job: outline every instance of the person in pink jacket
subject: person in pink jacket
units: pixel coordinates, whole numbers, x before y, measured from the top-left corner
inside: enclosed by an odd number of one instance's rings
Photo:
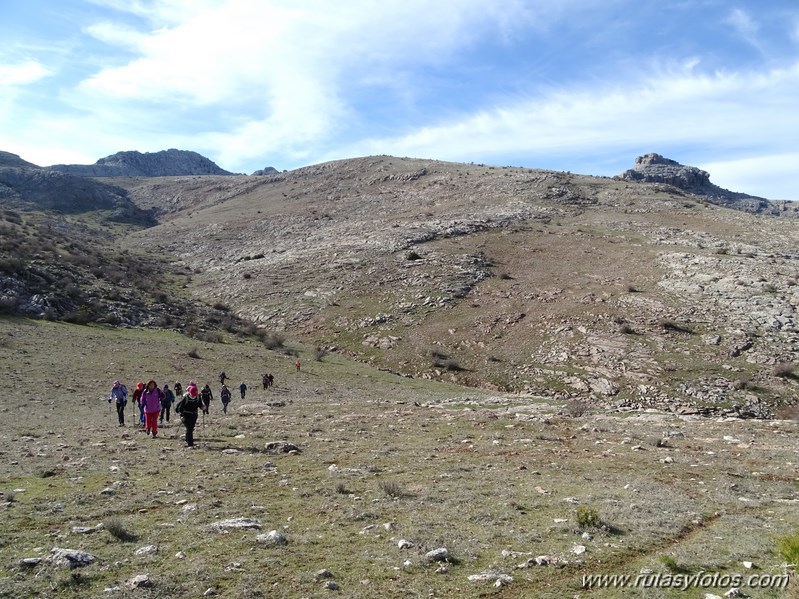
[[[158,420],[163,396],[163,392],[154,380],[150,380],[147,384],[145,389],[142,394],[140,400],[144,407],[145,425],[145,430],[149,436],[150,432],[153,438],[157,437]]]

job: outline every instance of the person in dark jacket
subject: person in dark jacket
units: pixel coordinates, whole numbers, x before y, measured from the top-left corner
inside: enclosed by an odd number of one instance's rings
[[[141,396],[144,390],[144,384],[142,381],[138,381],[134,390],[132,398],[134,405],[138,408],[139,412],[139,423],[143,426],[145,422],[144,413],[144,406],[141,402]]]
[[[187,388],[186,393],[176,406],[176,412],[180,415],[186,430],[186,447],[194,447],[194,437],[193,435],[199,412],[201,409],[201,400],[199,396],[199,391],[196,385],[190,384]]]
[[[239,387],[241,398],[242,399],[246,398],[245,397],[246,392],[247,388],[246,384],[242,381]]]
[[[163,397],[161,401],[161,409],[159,417],[159,423],[163,423],[165,418],[167,424],[170,420],[171,407],[175,399],[175,393],[170,389],[168,384],[164,384],[162,391],[163,393]]]
[[[212,391],[209,384],[206,384],[200,393],[201,398],[203,406],[203,410],[205,414],[209,413],[210,404],[213,399]]]
[[[232,399],[230,389],[225,385],[223,385],[220,394],[220,398],[222,402],[223,406],[223,413],[227,414],[227,408],[229,403]]]

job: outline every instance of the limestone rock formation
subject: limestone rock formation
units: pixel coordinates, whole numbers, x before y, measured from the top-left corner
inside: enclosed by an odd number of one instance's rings
[[[171,149],[152,153],[141,153],[137,151],[123,151],[100,159],[93,165],[53,165],[45,169],[86,177],[149,177],[172,176],[201,175],[232,175],[232,173],[222,169],[209,159],[195,152],[175,149]]]
[[[278,174],[279,172],[275,167],[269,166],[262,169],[257,170],[252,173],[252,176],[262,176],[269,175]]]
[[[708,173],[696,167],[683,165],[656,153],[649,153],[636,158],[634,166],[623,173],[618,177],[626,181],[665,184],[686,192],[700,196],[712,203],[748,212],[757,213],[776,210],[775,206],[766,199],[742,193],[733,192],[717,186],[710,182],[710,177]]]

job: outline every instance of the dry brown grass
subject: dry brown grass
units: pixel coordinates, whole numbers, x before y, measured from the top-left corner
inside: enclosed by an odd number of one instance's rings
[[[220,597],[312,596],[325,591],[313,574],[326,567],[346,595],[356,597],[433,593],[437,596],[563,597],[580,593],[581,575],[589,573],[638,573],[643,567],[667,573],[663,555],[691,571],[742,572],[741,561],[752,560],[763,573],[780,569],[773,536],[796,531],[796,423],[683,419],[666,414],[558,416],[564,405],[531,397],[505,396],[402,377],[349,361],[332,352],[322,361],[304,360],[302,372],[296,372],[291,359],[253,340],[201,345],[202,361],[186,358],[196,340],[169,333],[106,329],[0,319],[0,337],[4,342],[0,371],[10,385],[2,408],[11,415],[0,433],[5,459],[0,466],[0,488],[14,492],[14,500],[3,507],[0,594],[19,596],[90,597],[147,571],[155,586],[137,591],[142,597],[197,595],[212,587]],[[112,379],[155,378],[158,383],[179,379],[215,383],[219,370],[252,383],[245,402],[235,397],[226,417],[216,401],[205,423],[198,426],[199,450],[184,450],[176,425],[165,426],[156,441],[129,427],[119,429],[104,397]],[[79,570],[79,583],[71,573],[47,564],[25,569],[18,565],[24,557],[45,556],[52,546],[79,547],[97,556],[97,563]],[[236,516],[261,521],[262,531],[210,532],[209,524]],[[501,590],[466,578],[494,568],[513,576],[514,582]],[[425,552],[445,546],[451,554],[446,574],[424,559]],[[289,539],[285,547],[267,547],[255,541],[256,534],[278,529]],[[276,375],[276,386],[263,393],[256,383],[265,365]],[[537,555],[548,555],[561,566],[516,567]],[[102,521],[108,530],[82,536],[71,532],[74,525],[92,526]],[[591,597],[646,596],[634,591],[593,590]],[[267,444],[294,443],[300,452],[266,451]],[[144,545],[158,545],[158,552],[142,559],[133,552]],[[683,436],[665,445],[636,440],[669,438],[671,431]],[[113,529],[137,536],[137,542],[120,542]],[[292,345],[305,358],[314,348]],[[578,543],[588,550],[579,557],[571,549]],[[414,545],[400,549],[400,538]]]

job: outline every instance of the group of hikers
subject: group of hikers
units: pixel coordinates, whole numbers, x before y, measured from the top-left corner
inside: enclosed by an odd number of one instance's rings
[[[190,382],[184,391],[181,383],[176,381],[173,391],[167,383],[160,388],[155,380],[149,380],[146,385],[141,381],[137,382],[131,398],[138,411],[138,424],[143,427],[147,435],[155,439],[158,435],[158,426],[165,422],[169,423],[173,404],[177,401],[174,409],[186,429],[186,447],[194,447],[194,431],[199,413],[208,414],[214,397],[210,385],[207,384],[200,390],[195,382]],[[128,388],[117,379],[113,383],[108,400],[109,404],[115,402],[120,427],[125,426],[125,410],[128,400]],[[225,381],[229,378],[223,371],[220,375],[222,411],[227,414],[228,405],[232,399],[232,394]],[[272,385],[274,380],[271,374],[263,374],[264,389]],[[244,400],[247,387],[242,381],[239,387],[240,396]]]

